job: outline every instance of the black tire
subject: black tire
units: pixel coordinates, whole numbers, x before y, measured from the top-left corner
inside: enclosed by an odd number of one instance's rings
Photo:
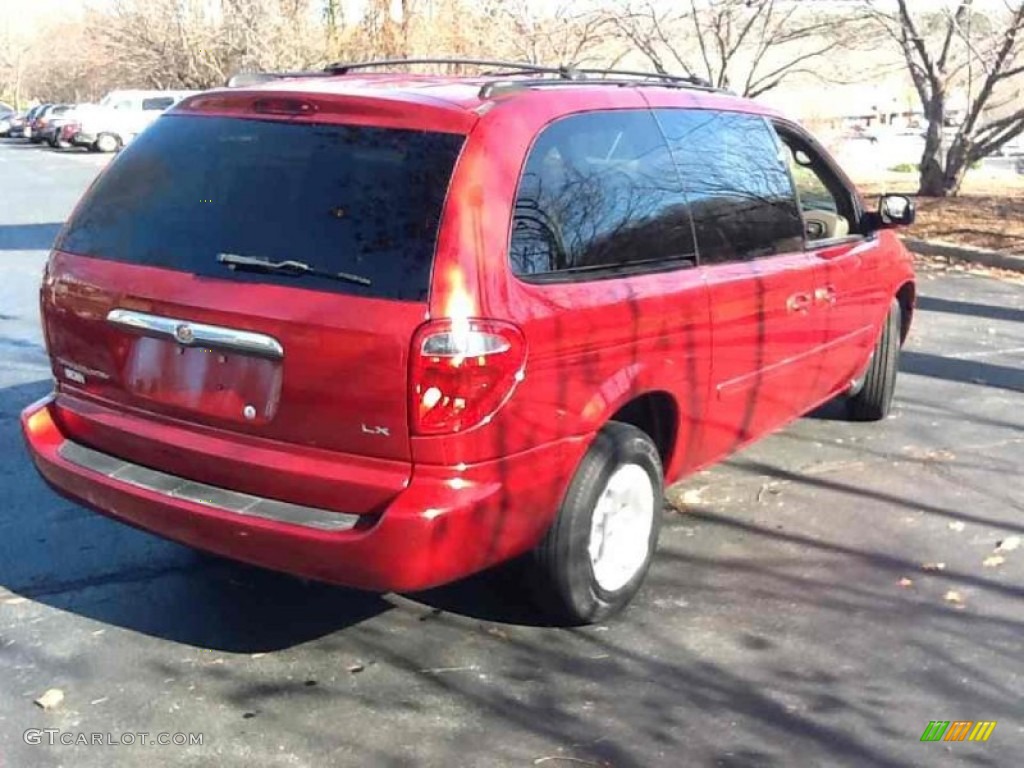
[[[889,413],[894,393],[899,362],[901,339],[901,309],[898,300],[893,300],[888,314],[867,369],[846,401],[847,412],[850,419],[857,421],[877,421],[885,418]]]
[[[98,136],[94,145],[97,152],[108,153],[117,152],[122,146],[120,138],[113,134],[107,134],[105,133]]]
[[[534,551],[527,565],[534,596],[539,606],[560,623],[575,625],[602,621],[625,607],[638,591],[650,566],[660,533],[663,501],[663,472],[657,449],[647,434],[628,424],[610,422],[600,432],[578,466],[556,518],[545,537]],[[638,465],[648,474],[653,495],[653,508],[646,553],[642,563],[623,586],[612,591],[603,589],[595,576],[590,550],[591,531],[595,509],[613,473],[629,464]]]

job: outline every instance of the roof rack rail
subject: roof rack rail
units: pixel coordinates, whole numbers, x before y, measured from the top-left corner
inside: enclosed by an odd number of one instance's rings
[[[650,80],[662,80],[675,83],[683,83],[709,88],[713,87],[710,81],[691,75],[671,75],[666,72],[642,72],[635,70],[619,70],[589,67],[575,67],[568,65],[553,67],[520,61],[500,61],[492,59],[480,58],[436,57],[432,58],[383,58],[369,61],[335,62],[324,70],[334,75],[345,75],[356,70],[368,70],[383,67],[408,67],[418,65],[463,65],[469,67],[488,67],[499,68],[506,72],[496,73],[483,73],[490,75],[510,75],[521,73],[544,75],[557,75],[566,80],[581,80],[590,75],[613,75]]]
[[[555,67],[528,63],[481,59],[449,57],[384,59],[359,62],[339,62],[329,65],[324,69],[329,74],[344,75],[356,70],[386,67],[395,67],[421,65],[457,65],[498,68],[508,70],[507,74],[518,73],[554,74],[566,79],[576,79],[581,71],[571,66],[561,66]]]
[[[569,66],[548,66],[529,63],[467,58],[432,57],[427,58],[383,59],[358,62],[339,62],[331,64],[319,71],[275,72],[257,72],[236,74],[227,83],[228,87],[245,87],[284,78],[304,77],[341,76],[366,69],[407,67],[421,65],[453,65],[489,68],[481,74],[490,77],[513,77],[521,75],[554,75],[555,78],[484,83],[480,90],[480,97],[484,98],[533,87],[566,84],[598,84],[632,86],[645,84],[713,91],[723,91],[706,80],[692,75],[676,75],[660,72]]]
[[[583,78],[571,81],[556,79],[512,80],[487,83],[480,88],[479,98],[485,100],[536,88],[564,86],[566,85],[579,86],[598,85],[624,87],[649,86],[695,90],[713,93],[731,93],[724,89],[687,80],[647,80],[634,77],[603,77],[601,78]]]
[[[697,86],[713,90],[719,90],[709,80],[693,75],[674,75],[669,73],[613,69],[595,68],[581,68],[576,71],[584,75],[600,74],[669,82]]]
[[[527,74],[542,74],[557,75],[557,80],[516,82],[506,84],[490,83],[481,87],[481,98],[486,98],[501,91],[510,91],[542,84],[552,85],[569,82],[573,83],[612,84],[612,78],[619,78],[613,84],[626,85],[642,84],[646,81],[671,87],[689,87],[712,91],[722,90],[712,85],[710,81],[693,75],[675,75],[667,73],[607,68],[579,67],[564,65],[555,67],[527,63],[480,59],[439,57],[435,58],[386,59],[349,63],[341,62],[329,65],[324,71],[336,75],[344,75],[357,70],[378,68],[441,64],[486,67],[501,70],[482,73],[487,76],[511,76]]]

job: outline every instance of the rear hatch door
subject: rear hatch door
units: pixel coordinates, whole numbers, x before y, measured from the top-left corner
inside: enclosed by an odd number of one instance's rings
[[[436,237],[449,180],[464,139],[462,134],[396,128],[173,113],[163,116],[116,159],[85,197],[58,240],[42,291],[45,326],[56,378],[66,393],[190,427],[369,457],[408,462],[407,359],[412,333],[423,320]]]

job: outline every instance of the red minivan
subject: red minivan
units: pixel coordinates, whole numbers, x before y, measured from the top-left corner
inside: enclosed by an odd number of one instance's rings
[[[872,211],[828,155],[802,128],[764,106],[683,78],[503,65],[500,74],[466,77],[382,73],[357,65],[198,94],[169,111],[110,164],[85,195],[56,241],[40,289],[44,332],[56,382],[53,395],[26,408],[21,419],[30,451],[42,476],[60,493],[124,522],[213,553],[302,576],[372,590],[420,591],[527,554],[530,587],[540,603],[568,622],[598,621],[625,605],[640,586],[657,545],[664,484],[703,468],[832,398],[843,397],[856,420],[880,419],[888,410],[916,295],[911,260],[891,229],[914,220],[910,199],[886,195]]]

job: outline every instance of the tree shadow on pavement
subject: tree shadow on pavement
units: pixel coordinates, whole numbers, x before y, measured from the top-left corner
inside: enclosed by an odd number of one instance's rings
[[[961,315],[967,315],[995,320],[1018,322],[1024,321],[1024,309],[959,300],[954,300],[931,296],[922,296],[917,299],[916,306],[917,310],[951,313]]]
[[[994,364],[972,359],[960,359],[913,351],[904,351],[901,355],[900,368],[901,372],[948,380],[968,384],[974,384],[1017,392],[1024,392],[1024,370],[1014,367]]]

